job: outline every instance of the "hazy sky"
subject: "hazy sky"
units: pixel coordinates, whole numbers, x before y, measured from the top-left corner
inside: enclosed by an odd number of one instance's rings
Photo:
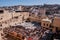
[[[5,6],[18,5],[35,5],[48,4],[60,4],[60,0],[0,0],[0,6]]]

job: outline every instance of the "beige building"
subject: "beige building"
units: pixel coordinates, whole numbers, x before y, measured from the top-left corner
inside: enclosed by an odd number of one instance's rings
[[[11,25],[14,25],[18,23],[21,23],[26,20],[29,16],[29,12],[25,11],[14,11],[10,12],[7,10],[1,9],[0,12],[0,26],[7,27]]]
[[[44,19],[42,19],[41,22],[41,26],[44,28],[50,28],[51,23],[52,23],[50,19],[46,18]]]
[[[60,31],[60,17],[55,17],[53,23],[53,27],[56,29],[54,30]]]

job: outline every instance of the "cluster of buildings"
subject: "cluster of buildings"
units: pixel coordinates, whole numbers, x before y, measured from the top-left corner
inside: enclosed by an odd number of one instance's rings
[[[37,22],[41,25],[42,29],[51,29],[52,31],[52,32],[56,33],[60,33],[60,5],[50,5],[46,4],[44,5],[40,5],[34,6],[36,5],[32,6],[25,6],[19,5],[21,6],[17,5],[19,6],[14,6],[4,7],[0,7],[0,28],[1,26],[0,30],[3,26],[3,28],[16,25],[17,24],[25,22]]]

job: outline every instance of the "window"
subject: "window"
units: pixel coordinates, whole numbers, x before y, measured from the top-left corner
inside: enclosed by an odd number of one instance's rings
[[[14,11],[17,13],[22,12],[20,11]]]
[[[45,22],[44,25],[45,27]]]
[[[0,10],[0,14],[3,13],[5,12],[2,10]]]
[[[26,21],[26,22],[30,22],[30,21],[29,17]]]
[[[0,18],[1,21],[3,18]]]
[[[28,15],[31,16],[31,15],[32,14]]]
[[[15,17],[13,17],[17,19],[19,17],[17,16]]]
[[[47,25],[48,27],[48,24]]]
[[[3,24],[0,24],[0,28],[2,25]]]
[[[50,12],[46,12],[46,15],[51,15]]]

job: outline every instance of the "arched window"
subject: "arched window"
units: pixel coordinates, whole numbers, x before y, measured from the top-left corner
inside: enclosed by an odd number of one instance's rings
[[[47,25],[48,27],[48,24]]]
[[[45,27],[45,22],[44,25]]]

